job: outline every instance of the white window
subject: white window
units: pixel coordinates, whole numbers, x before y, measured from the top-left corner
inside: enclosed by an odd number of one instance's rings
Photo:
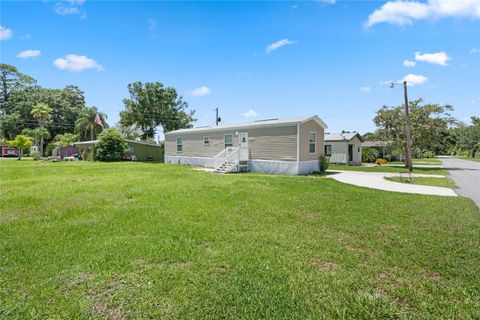
[[[225,148],[230,147],[234,146],[233,145],[233,135],[231,134],[227,134],[225,135],[224,136],[224,142]]]
[[[311,153],[315,153],[316,151],[316,133],[314,132],[309,132],[309,152]]]
[[[183,150],[183,139],[181,138],[176,138],[176,146],[177,152],[182,152]]]
[[[203,145],[208,146],[210,144],[209,141],[209,136],[204,136],[203,139]]]
[[[135,147],[133,145],[129,145],[128,149],[129,151],[129,153],[134,154],[135,152]]]

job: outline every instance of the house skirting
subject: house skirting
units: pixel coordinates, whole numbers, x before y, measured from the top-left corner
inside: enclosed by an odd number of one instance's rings
[[[307,161],[302,161],[298,162],[294,161],[282,161],[266,160],[250,159],[248,162],[248,171],[261,173],[276,174],[301,175],[308,174],[319,171],[319,160]],[[165,156],[165,163],[173,164],[208,167],[213,169],[215,166],[215,158],[201,157],[173,156]]]

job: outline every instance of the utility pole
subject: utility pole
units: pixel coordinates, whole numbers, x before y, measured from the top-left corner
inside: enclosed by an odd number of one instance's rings
[[[407,81],[403,81],[405,112],[405,121],[406,143],[406,152],[405,157],[406,165],[408,169],[409,173],[409,181],[412,182],[412,173],[413,169],[412,158],[412,148],[411,127],[409,109],[408,100],[408,96]],[[399,83],[392,82],[389,88],[394,88],[395,85],[402,85]]]
[[[216,114],[216,118],[215,116],[216,121],[216,125],[217,127],[220,121],[221,123],[221,119],[218,114],[218,107],[215,108]]]
[[[413,168],[412,161],[412,150],[411,129],[409,110],[408,101],[407,85],[407,81],[403,82],[404,93],[405,105],[406,131],[406,162],[409,172],[410,183],[411,181],[411,176]]]

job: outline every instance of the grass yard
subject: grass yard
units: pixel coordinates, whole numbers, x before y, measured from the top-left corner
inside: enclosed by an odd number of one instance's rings
[[[460,159],[473,161],[478,162],[480,162],[480,158],[476,157],[478,158],[467,157],[461,156],[455,156],[455,157]]]
[[[408,173],[408,169],[404,167],[398,166],[375,166],[371,167],[363,166],[356,166],[334,165],[330,165],[328,170],[343,170],[352,171],[375,172],[385,172],[404,173]],[[413,167],[413,173],[424,174],[448,175],[448,171],[444,168],[430,167],[425,167],[417,168]]]
[[[386,180],[395,181],[393,182],[409,183],[421,185],[425,185],[442,187],[451,188],[456,188],[456,184],[450,179],[448,177],[444,178],[424,177],[415,177],[413,178],[413,182],[410,182],[407,176],[402,176],[404,177],[385,177]]]
[[[480,214],[470,199],[391,193],[347,185],[322,177],[300,177],[253,175],[216,175],[172,165],[145,163],[90,163],[86,162],[44,163],[29,161],[0,161],[0,319],[360,319],[480,319]]]

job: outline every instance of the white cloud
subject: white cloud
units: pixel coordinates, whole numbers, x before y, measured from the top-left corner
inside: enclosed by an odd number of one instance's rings
[[[201,86],[203,87],[196,88],[193,90],[192,90],[190,94],[193,96],[203,96],[207,95],[211,93],[211,90],[206,86]]]
[[[288,39],[282,39],[267,46],[265,53],[270,53],[286,45],[294,44],[295,42]]]
[[[70,6],[65,6],[61,3],[56,3],[55,8],[55,12],[60,15],[71,15],[80,14],[81,12],[79,8],[78,7]]]
[[[8,40],[12,35],[12,30],[8,28],[4,27],[0,25],[0,40]]]
[[[447,66],[447,61],[451,59],[447,54],[446,52],[442,51],[443,52],[433,53],[424,53],[416,52],[415,55],[415,60],[419,61],[428,62],[426,63],[436,64],[444,66]]]
[[[95,69],[98,71],[104,70],[103,66],[99,64],[93,59],[89,58],[86,56],[82,56],[74,54],[67,54],[64,58],[60,58],[56,59],[53,63],[58,69],[70,71],[75,72],[79,72],[88,69]]]
[[[253,118],[258,116],[258,113],[255,111],[251,109],[247,111],[248,112],[243,113],[243,117],[248,118]]]
[[[404,60],[403,65],[406,67],[413,67],[417,64],[416,63],[415,61],[408,60]]]
[[[17,57],[23,59],[32,58],[37,57],[41,55],[41,51],[39,50],[26,50],[17,54]]]
[[[476,48],[473,48],[468,51],[470,54],[474,54],[475,53],[480,52],[480,49]]]
[[[362,93],[367,93],[371,91],[371,87],[369,86],[364,86],[360,88],[360,91],[364,92]]]
[[[67,5],[63,5],[65,4],[61,2],[57,2],[54,7],[55,12],[60,15],[81,15],[80,18],[83,19],[86,17],[86,12],[80,9],[80,5],[81,7],[85,2],[85,0],[67,0]]]
[[[386,3],[369,15],[368,20],[365,24],[366,27],[370,27],[376,24],[384,22],[397,25],[411,25],[415,20],[430,19],[438,19],[450,17],[458,17],[456,18],[468,17],[476,19],[480,18],[480,0],[428,0],[427,2],[409,1],[390,1]]]
[[[407,81],[407,83],[409,86],[413,86],[425,83],[428,79],[428,78],[422,75],[411,74],[407,74],[409,75],[404,76],[402,80],[403,81]]]
[[[73,5],[83,5],[85,2],[85,0],[65,0],[68,2]]]
[[[328,4],[335,4],[336,2],[336,0],[318,0],[316,1]]]

